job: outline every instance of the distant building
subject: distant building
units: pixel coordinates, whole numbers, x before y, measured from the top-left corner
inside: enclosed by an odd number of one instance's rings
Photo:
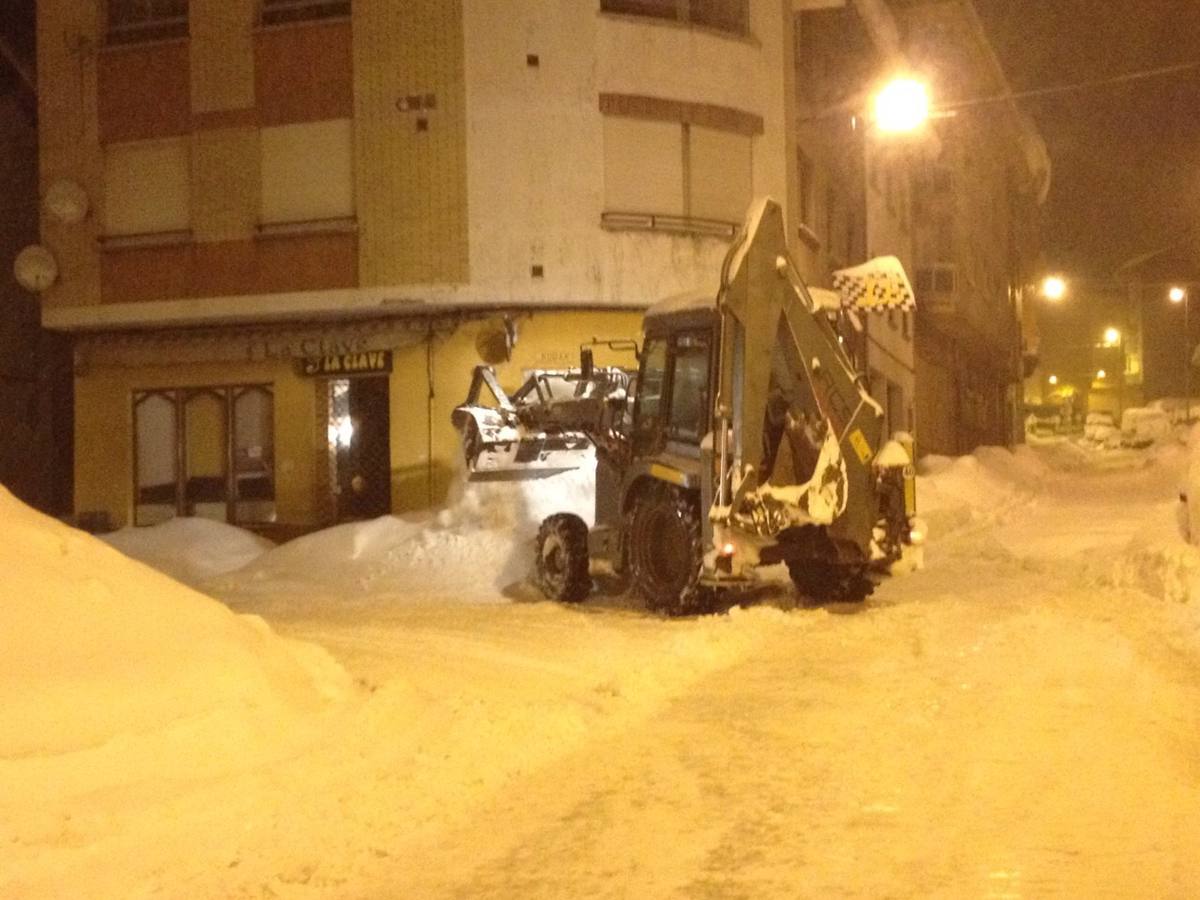
[[[12,261],[23,248],[38,241],[38,150],[35,97],[32,82],[32,60],[22,60],[19,49],[0,34],[0,145],[0,260],[5,261],[0,270],[0,482],[24,501],[48,513],[68,513],[71,505],[71,376],[69,348],[65,340],[40,329],[38,300],[15,281]]]
[[[607,0],[565,4],[533,0],[481,4],[459,0],[106,0],[38,0],[39,64],[43,191],[65,183],[82,189],[93,212],[81,222],[42,218],[42,239],[58,260],[61,277],[43,296],[43,321],[76,337],[76,508],[142,525],[189,513],[282,531],[442,502],[461,458],[448,413],[464,397],[474,364],[494,361],[510,386],[529,368],[572,364],[583,340],[637,336],[642,308],[666,294],[697,287],[716,288],[721,261],[753,195],[768,194],[784,203],[793,235],[796,192],[792,3],[779,0]]]
[[[908,55],[931,82],[933,94],[943,106],[962,105],[954,115],[934,123],[941,150],[936,158],[926,158],[914,176],[913,206],[915,275],[918,308],[916,331],[918,444],[922,453],[959,454],[984,444],[1010,445],[1021,437],[1022,380],[1033,334],[1030,311],[1040,274],[1039,208],[1049,188],[1050,165],[1045,146],[1030,119],[1011,101],[977,102],[1009,94],[1010,88],[971,3],[954,0],[893,0]]]

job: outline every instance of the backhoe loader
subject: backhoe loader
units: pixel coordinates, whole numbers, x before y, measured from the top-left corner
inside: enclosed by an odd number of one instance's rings
[[[863,600],[908,545],[923,539],[915,508],[910,439],[884,440],[882,409],[869,394],[836,326],[847,314],[813,298],[788,253],[781,208],[766,198],[756,202],[724,260],[717,294],[688,293],[659,301],[645,313],[643,343],[594,341],[630,351],[631,366],[596,366],[592,346],[583,346],[579,368],[535,371],[510,397],[487,366],[477,367],[466,402],[453,411],[452,421],[461,433],[469,478],[533,478],[595,464],[595,525],[567,512],[551,515],[540,526],[533,561],[534,580],[548,598],[571,602],[587,598],[600,571],[627,579],[649,608],[674,615],[696,610],[710,593],[755,584],[769,567],[785,566],[799,593],[819,602]],[[909,307],[913,293],[897,261],[889,268],[862,267],[839,274],[843,294]],[[485,387],[496,402],[483,403]]]

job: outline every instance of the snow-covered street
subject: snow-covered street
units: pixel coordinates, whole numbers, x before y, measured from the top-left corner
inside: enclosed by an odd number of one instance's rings
[[[324,647],[354,682],[341,696],[322,667],[325,703],[269,719],[250,739],[223,720],[132,730],[66,753],[25,751],[0,758],[0,897],[623,897],[1189,897],[1200,880],[1200,621],[1192,598],[1198,555],[1180,536],[1176,500],[1185,460],[1181,446],[1103,453],[1054,444],[927,461],[920,497],[934,534],[923,571],[889,581],[862,607],[799,608],[788,593],[767,594],[726,614],[674,621],[648,616],[619,598],[599,596],[577,608],[536,601],[514,581],[524,523],[497,515],[495,501],[461,502],[430,530],[392,520],[323,533],[263,555],[248,567],[204,582],[236,611],[260,614],[277,634]]]

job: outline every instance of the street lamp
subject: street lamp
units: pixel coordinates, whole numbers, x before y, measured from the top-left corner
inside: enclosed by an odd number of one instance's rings
[[[930,118],[930,105],[928,89],[924,83],[910,77],[897,77],[885,85],[874,98],[873,111],[874,121],[881,131],[892,133],[912,132],[916,130]]]
[[[1061,276],[1048,276],[1043,281],[1041,287],[1042,296],[1048,300],[1053,301],[1061,300],[1065,296],[1067,289],[1066,281]]]
[[[1114,327],[1109,327],[1104,331],[1103,340],[1104,347],[1115,347],[1119,345],[1121,337],[1120,331]]]
[[[1172,286],[1168,293],[1169,300],[1176,304],[1183,303],[1184,307],[1185,391],[1185,422],[1191,423],[1191,389],[1192,349],[1190,337],[1189,318],[1190,293],[1185,287],[1177,286]]]
[[[1058,384],[1058,376],[1051,374],[1048,379],[1048,383],[1053,386]]]

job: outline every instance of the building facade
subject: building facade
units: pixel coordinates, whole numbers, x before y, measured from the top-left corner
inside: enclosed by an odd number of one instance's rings
[[[918,444],[922,453],[961,454],[985,444],[1008,445],[1021,439],[1025,342],[1034,332],[1023,328],[1041,270],[1039,211],[1049,189],[1050,165],[1045,146],[1029,118],[1010,100],[988,101],[1012,93],[971,3],[954,0],[893,0],[909,58],[916,62],[949,115],[933,123],[940,149],[913,173],[914,268],[918,308],[916,342]]]
[[[43,322],[75,337],[75,508],[108,514],[115,524],[147,524],[186,513],[283,531],[440,503],[457,475],[460,453],[448,414],[465,395],[474,364],[492,362],[510,386],[529,368],[571,365],[582,341],[638,336],[642,308],[670,292],[717,285],[721,261],[753,195],[774,195],[790,213],[796,201],[792,0],[514,0],[502,3],[427,0],[43,0],[38,4],[41,189],[85,196],[84,218],[43,215],[40,238],[57,262],[58,280],[42,294]]]

